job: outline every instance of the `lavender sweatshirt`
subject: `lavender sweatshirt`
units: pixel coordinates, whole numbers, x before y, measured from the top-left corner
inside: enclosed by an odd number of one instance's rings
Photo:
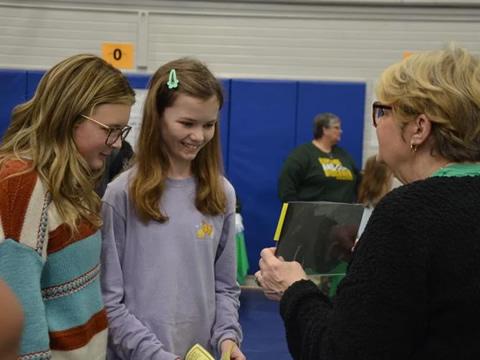
[[[143,223],[138,219],[128,194],[128,180],[134,168],[122,174],[108,186],[103,201],[102,289],[109,321],[109,359],[143,360],[150,359],[166,360],[184,356],[190,347],[198,342],[210,351],[217,350],[222,340],[229,338],[240,344],[242,334],[238,320],[239,296],[240,291],[236,279],[236,268],[234,214],[235,196],[233,186],[224,178],[228,205],[226,215],[207,216],[199,212],[194,205],[194,199],[196,186],[193,178],[182,180],[167,180],[165,192],[160,202],[161,209],[170,217],[164,224],[154,221]]]

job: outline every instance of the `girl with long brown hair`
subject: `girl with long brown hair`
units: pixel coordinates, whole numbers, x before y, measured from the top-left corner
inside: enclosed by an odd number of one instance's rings
[[[198,343],[209,350],[223,354],[231,350],[231,359],[245,359],[239,347],[242,336],[238,320],[239,288],[236,279],[236,267],[234,234],[235,194],[232,186],[222,175],[218,117],[223,101],[221,85],[205,65],[194,59],[182,58],[168,63],[158,69],[151,79],[145,106],[134,166],[109,185],[103,199],[104,235],[102,284],[110,325],[110,359],[176,359],[184,357],[189,348]]]

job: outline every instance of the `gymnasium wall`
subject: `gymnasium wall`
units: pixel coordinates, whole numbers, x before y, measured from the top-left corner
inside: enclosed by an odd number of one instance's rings
[[[131,42],[135,49],[135,65],[131,72],[153,73],[160,64],[180,56],[193,55],[208,63],[215,74],[221,78],[310,80],[359,81],[366,83],[366,95],[363,158],[376,152],[377,144],[374,132],[370,125],[369,107],[373,99],[373,87],[381,71],[388,65],[401,59],[404,52],[438,48],[451,41],[457,42],[480,55],[480,0],[229,0],[135,0],[0,0],[0,68],[29,69],[46,69],[65,57],[81,52],[100,54],[101,44],[105,42]]]

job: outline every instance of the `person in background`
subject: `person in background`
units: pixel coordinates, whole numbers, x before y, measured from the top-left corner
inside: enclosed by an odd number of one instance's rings
[[[255,275],[269,297],[280,299],[280,311],[285,324],[289,349],[295,359],[391,359],[480,359],[480,313],[477,308],[480,301],[480,224],[478,220],[480,203],[480,60],[464,49],[452,45],[444,50],[417,53],[386,69],[379,80],[376,90],[377,101],[373,104],[373,120],[379,143],[378,160],[385,163],[404,185],[389,192],[377,205],[356,247],[345,278],[340,284],[333,302],[324,296],[306,276],[298,263],[283,261],[275,257],[273,248],[261,250],[260,271]]]
[[[106,161],[105,168],[103,175],[98,182],[96,189],[98,195],[101,197],[104,195],[107,185],[117,176],[122,172],[128,169],[130,163],[134,155],[133,148],[127,140],[122,140],[122,144],[120,149],[114,149]]]
[[[378,203],[392,188],[394,178],[392,172],[385,163],[383,163],[377,160],[377,155],[372,155],[367,160],[362,175],[362,179],[359,188],[358,202],[362,203],[365,207],[361,222],[359,228],[357,236],[359,238],[363,232],[374,208]]]
[[[23,307],[24,320],[19,359],[102,359],[106,356],[107,334],[107,319],[100,291],[100,199],[95,192],[95,184],[103,169],[105,160],[114,149],[120,147],[121,141],[129,131],[127,124],[135,94],[123,74],[95,55],[81,54],[67,58],[56,65],[43,76],[32,99],[16,107],[0,148],[0,276],[14,292]]]
[[[314,139],[310,142],[299,146],[288,156],[282,168],[278,183],[278,192],[281,202],[298,201],[326,201],[350,203],[355,202],[356,198],[359,175],[352,158],[346,151],[337,145],[340,140],[342,132],[340,119],[332,113],[321,113],[314,118],[313,131]]]
[[[239,348],[242,336],[238,315],[240,289],[236,280],[235,225],[235,192],[232,186],[222,175],[219,127],[218,119],[223,100],[222,86],[205,65],[195,59],[181,58],[170,62],[160,67],[152,77],[147,95],[135,161],[132,168],[122,174],[109,184],[103,199],[103,209],[102,287],[110,325],[109,359],[155,359],[162,360],[183,358],[189,349],[197,343],[212,352],[224,355],[231,352],[230,359],[241,360],[246,359]]]
[[[386,164],[377,160],[377,155],[373,155],[368,158],[362,173],[362,179],[359,188],[358,202],[362,203],[365,207],[374,208],[378,203],[392,188],[393,174]]]

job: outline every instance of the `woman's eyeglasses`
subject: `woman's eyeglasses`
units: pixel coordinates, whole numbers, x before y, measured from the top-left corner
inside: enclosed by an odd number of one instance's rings
[[[391,110],[394,108],[391,106],[382,104],[378,102],[374,102],[372,106],[372,114],[373,126],[377,128],[377,123],[379,118],[385,116],[385,110]]]
[[[122,128],[116,127],[111,127],[85,115],[81,115],[82,117],[95,123],[100,126],[106,130],[107,130],[107,137],[105,141],[105,145],[112,146],[120,137],[123,142],[128,135],[131,129],[131,126],[127,125],[126,126]]]

